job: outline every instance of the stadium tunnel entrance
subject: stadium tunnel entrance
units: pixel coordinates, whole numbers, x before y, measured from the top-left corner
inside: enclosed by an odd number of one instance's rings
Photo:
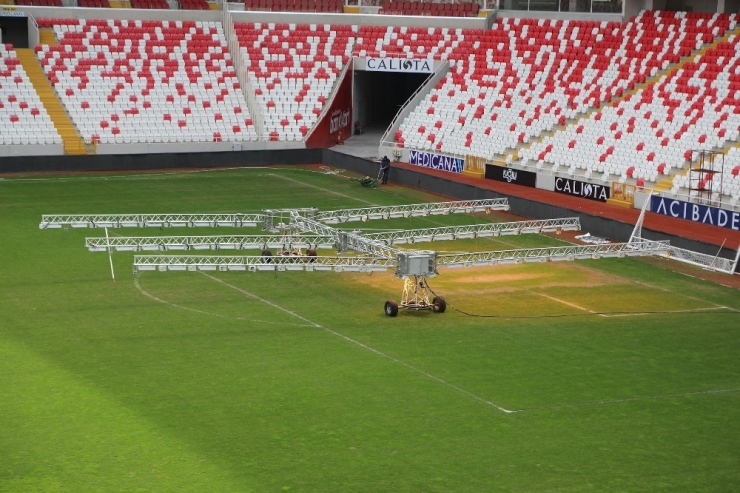
[[[14,48],[29,48],[29,32],[28,25],[31,21],[21,12],[16,11],[14,7],[7,7],[11,10],[4,12],[4,15],[0,15],[0,41],[4,44],[12,44]],[[23,14],[22,16],[15,16],[14,13]]]
[[[353,114],[352,129],[358,120],[366,131],[379,132],[384,132],[402,107],[418,88],[423,85],[429,76],[429,73],[410,73],[388,72],[356,70],[354,74],[353,101]]]

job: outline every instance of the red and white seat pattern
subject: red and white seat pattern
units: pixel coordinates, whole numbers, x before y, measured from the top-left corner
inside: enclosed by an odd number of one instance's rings
[[[713,167],[714,173],[703,173],[683,174],[674,178],[672,192],[686,194],[689,187],[700,190],[696,194],[706,197],[705,191],[712,190],[711,198],[735,206],[740,204],[740,147],[734,146],[729,149],[723,159],[717,157],[712,164],[703,163],[703,169]]]
[[[643,182],[655,182],[677,170],[685,168],[691,158],[691,150],[710,149],[724,146],[727,140],[737,140],[740,130],[740,39],[732,35],[727,42],[721,43],[665,75],[657,82],[625,99],[615,106],[606,107],[586,120],[570,126],[565,130],[534,145],[521,153],[528,159],[555,167],[568,166],[571,172],[582,170],[603,174],[597,177],[604,179],[630,178]]]
[[[211,22],[176,21],[143,21],[54,19],[41,22],[52,25],[60,44],[56,46],[43,45],[36,48],[38,57],[48,77],[83,137],[102,143],[133,143],[239,141],[256,140],[257,136],[232,65],[220,24]]]
[[[465,2],[463,1],[454,3],[448,2],[437,2],[398,0],[394,1],[388,0],[383,0],[379,14],[398,15],[424,15],[454,17],[477,17],[479,10],[479,5],[475,2]]]
[[[353,55],[361,57],[378,57],[447,60],[452,52],[459,46],[463,39],[463,29],[455,29],[426,27],[362,26],[359,31]]]
[[[730,15],[643,12],[628,23],[523,19],[499,19],[492,30],[482,32],[463,31],[464,41],[450,53],[451,69],[449,76],[442,80],[402,124],[395,138],[405,146],[462,155],[470,153],[490,157],[526,144],[531,138],[603,105],[645,81],[700,46],[723,34],[730,25]]]
[[[350,26],[241,23],[235,23],[235,29],[240,45],[240,49],[249,77],[262,111],[265,128],[263,137],[268,140],[302,140],[316,121],[340,73],[352,54],[356,28]]]
[[[31,145],[62,144],[62,140],[27,75],[20,63],[12,46],[0,44],[0,145]]]

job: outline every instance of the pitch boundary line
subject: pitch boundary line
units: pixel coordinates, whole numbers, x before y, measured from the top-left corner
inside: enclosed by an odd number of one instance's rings
[[[299,314],[236,286],[230,284],[223,280],[210,275],[204,272],[199,272],[203,275],[213,280],[229,287],[241,293],[250,298],[258,300],[308,323],[312,326],[384,358],[422,375],[443,385],[453,389],[471,398],[505,413],[510,414],[518,411],[507,409],[439,377],[397,358],[372,347],[366,344],[320,324],[314,322]]]
[[[143,288],[139,282],[138,278],[134,277],[134,285],[141,294],[152,300],[172,307],[205,315],[227,319],[267,324],[288,326],[307,327],[310,325],[268,321],[256,319],[248,319],[241,317],[233,317],[216,313],[208,312],[180,305],[159,298],[143,289]]]
[[[594,401],[589,401],[573,403],[549,405],[545,406],[538,406],[527,408],[522,408],[511,412],[518,413],[547,410],[554,410],[579,407],[626,403],[653,400],[696,396],[738,392],[740,388],[730,388],[728,389],[717,389],[691,392],[668,394],[661,394],[649,396],[644,396],[631,398],[615,399],[609,399]]]
[[[272,173],[268,173],[268,176],[271,176],[302,185],[307,187],[316,189],[321,191],[353,200],[359,202],[373,206],[375,206],[378,204],[368,201],[332,190],[307,183],[287,177]]]
[[[651,288],[674,294],[690,299],[701,302],[706,303],[715,307],[720,308],[726,309],[737,312],[740,312],[740,310],[722,305],[686,294],[664,288],[665,287],[654,285],[637,280],[634,280],[635,283]]]
[[[584,311],[591,314],[596,314],[600,316],[606,316],[603,314],[599,314],[591,310],[580,306],[573,303],[568,302],[540,292],[529,290],[526,291],[546,298],[557,302],[565,305],[571,307]]]
[[[637,316],[655,315],[657,313],[648,311],[624,313],[600,313],[580,306],[537,291],[527,290],[527,292],[544,297],[563,304],[586,312],[593,315],[597,315],[604,318],[628,317]],[[707,303],[714,306],[694,309],[662,311],[658,313],[663,314],[670,314],[691,313],[699,311],[710,311],[727,309],[733,311],[738,311],[731,308],[708,302]],[[695,300],[704,302],[704,300],[697,299]]]

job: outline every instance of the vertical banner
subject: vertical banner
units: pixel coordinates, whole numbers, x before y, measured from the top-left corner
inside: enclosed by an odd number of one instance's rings
[[[475,177],[483,178],[485,173],[485,168],[487,160],[485,157],[483,157],[472,155],[465,155],[465,160],[464,165],[463,174]]]
[[[353,62],[349,60],[350,68],[346,71],[344,79],[340,81],[335,97],[331,102],[328,111],[324,113],[323,118],[318,121],[309,135],[306,141],[306,148],[328,148],[338,144],[348,138],[352,135],[352,99],[353,77],[354,71],[351,65]]]
[[[637,187],[634,185],[616,182],[612,182],[612,194],[611,198],[634,204],[634,195],[636,191]]]

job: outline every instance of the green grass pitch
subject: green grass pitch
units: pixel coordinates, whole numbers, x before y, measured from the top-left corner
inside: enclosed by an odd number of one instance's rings
[[[1,180],[0,187],[0,492],[286,492],[729,492],[740,490],[740,298],[738,291],[670,271],[667,261],[619,259],[444,270],[431,284],[451,305],[445,314],[404,312],[394,319],[383,315],[384,300],[400,297],[402,282],[389,274],[311,273],[131,272],[132,253],[113,253],[117,284],[111,283],[107,254],[87,252],[83,238],[103,235],[103,230],[38,230],[42,213],[256,212],[268,208],[316,206],[322,210],[442,200],[400,187],[369,189],[347,179],[305,169],[267,168],[171,174],[75,176]],[[524,235],[426,246],[446,250],[489,250],[558,244],[557,238]],[[357,224],[365,228],[408,228],[504,219],[453,215]],[[254,233],[258,230],[113,230],[113,235]]]

